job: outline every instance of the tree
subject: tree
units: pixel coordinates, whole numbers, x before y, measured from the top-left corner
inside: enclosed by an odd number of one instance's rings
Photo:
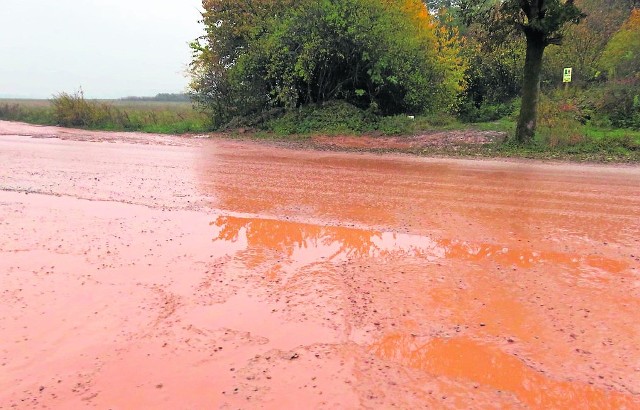
[[[608,73],[609,81],[606,85],[602,99],[598,108],[603,112],[607,114],[612,124],[617,127],[627,127],[640,129],[640,9],[632,10],[628,19],[612,37],[603,51],[600,61],[600,66]]]
[[[265,25],[269,18],[281,18],[283,12],[293,6],[294,0],[248,0],[244,1],[228,0],[202,0],[203,11],[201,22],[204,26],[206,34],[190,44],[193,54],[190,70],[191,75],[190,94],[194,102],[211,114],[213,124],[220,125],[232,117],[260,110],[264,104],[265,89],[255,89],[260,86],[257,78],[252,83],[252,87],[233,78],[233,68],[237,63],[238,58],[246,52],[253,38],[266,30]]]
[[[218,126],[235,117],[248,117],[276,109],[293,109],[310,104],[321,104],[333,100],[342,100],[359,107],[383,114],[422,113],[452,107],[463,80],[464,62],[460,55],[459,37],[452,30],[439,24],[420,0],[247,0],[240,2],[229,0],[205,0],[203,17],[207,35],[192,45],[194,51],[192,87],[195,99],[211,111]]]
[[[630,12],[624,5],[627,0],[575,0],[578,7],[587,14],[581,24],[568,27],[565,33],[565,39],[562,47],[554,47],[545,52],[543,79],[543,87],[555,88],[562,84],[563,67],[573,67],[572,87],[583,87],[604,81],[606,76],[601,75],[603,67],[599,64],[602,53],[610,39],[619,29],[623,23],[629,16]]]
[[[608,72],[610,78],[634,77],[640,74],[640,8],[632,11],[628,19],[608,43],[601,57],[600,65]]]
[[[511,30],[516,29],[523,33],[526,39],[526,54],[523,74],[522,93],[522,102],[516,132],[516,141],[520,143],[526,143],[531,141],[535,134],[537,122],[537,112],[540,93],[540,85],[543,57],[546,47],[552,44],[561,44],[562,38],[562,31],[566,24],[571,23],[577,24],[585,16],[575,5],[573,0],[461,0],[460,5],[462,13],[468,22],[482,22],[489,25],[498,40],[505,37]]]
[[[466,88],[460,97],[459,115],[466,121],[479,122],[496,120],[512,113],[513,101],[521,92],[522,76],[521,67],[524,60],[524,46],[516,33],[498,42],[491,41],[492,33],[480,24],[474,24],[466,29],[464,53],[468,61],[468,68],[465,74]]]

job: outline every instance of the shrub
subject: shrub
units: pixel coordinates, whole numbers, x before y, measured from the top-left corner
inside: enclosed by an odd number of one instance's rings
[[[555,100],[543,95],[539,107],[539,138],[545,145],[554,148],[574,146],[584,142],[585,140],[582,129],[582,125],[578,118],[580,117],[580,112],[577,106],[571,102],[563,100]]]
[[[459,55],[458,37],[439,25],[420,0],[250,0],[242,2],[227,0],[205,1],[204,21],[207,32],[203,44],[193,43],[196,56],[192,65],[194,98],[211,112],[217,126],[223,125],[233,118],[250,116],[278,107],[290,110],[307,105],[321,105],[332,100],[343,100],[355,106],[388,115],[406,112],[417,114],[451,107],[460,88],[464,64]]]
[[[597,109],[603,114],[607,116],[611,124],[615,127],[640,129],[640,78],[628,78],[626,79],[610,81],[605,87],[602,93],[601,99],[598,103]]]
[[[467,101],[459,107],[459,115],[462,120],[466,122],[474,122],[472,123],[494,121],[512,115],[515,111],[514,102],[506,103],[499,103],[493,104],[487,103],[476,106],[473,102]]]
[[[91,124],[96,108],[93,104],[85,100],[82,90],[70,94],[63,92],[54,96],[51,101],[53,108],[53,116],[56,124],[71,127],[85,127]]]
[[[365,110],[343,101],[331,101],[326,103],[306,106],[285,112],[280,115],[265,122],[261,128],[281,135],[304,134],[352,134],[369,133],[389,135],[408,135],[435,128],[447,128],[459,125],[454,117],[446,114],[436,114],[425,116],[416,116],[410,117],[406,115],[383,116],[375,113],[371,110]]]
[[[367,112],[344,101],[331,101],[324,104],[311,105],[289,111],[280,117],[272,120],[268,121],[265,128],[278,134],[290,135],[295,134],[322,133],[335,134],[346,133],[363,132],[375,128],[376,119],[372,114]]]

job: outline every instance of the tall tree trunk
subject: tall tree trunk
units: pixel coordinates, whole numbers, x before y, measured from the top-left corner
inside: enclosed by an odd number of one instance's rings
[[[516,141],[520,143],[526,143],[531,141],[535,134],[537,123],[537,117],[540,89],[540,82],[542,67],[543,54],[547,45],[545,41],[544,36],[540,33],[531,31],[525,33],[527,42],[526,58],[525,62],[522,92],[522,100],[519,118],[516,131]]]

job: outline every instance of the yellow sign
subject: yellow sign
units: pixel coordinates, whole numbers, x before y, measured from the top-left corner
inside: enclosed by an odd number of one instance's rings
[[[564,83],[568,83],[572,82],[572,68],[565,68],[564,71],[563,77],[563,81]]]

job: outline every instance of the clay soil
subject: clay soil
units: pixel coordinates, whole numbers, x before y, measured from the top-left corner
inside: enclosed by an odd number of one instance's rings
[[[264,144],[217,139],[77,131],[0,122],[0,409],[55,409],[382,408],[640,409],[640,167],[442,159],[290,149]]]
[[[445,149],[451,153],[464,148],[484,146],[505,140],[506,133],[491,131],[465,130],[450,130],[418,135],[404,136],[318,136],[311,139],[310,144],[320,149],[333,148],[348,150],[415,152],[420,150],[437,149]]]

